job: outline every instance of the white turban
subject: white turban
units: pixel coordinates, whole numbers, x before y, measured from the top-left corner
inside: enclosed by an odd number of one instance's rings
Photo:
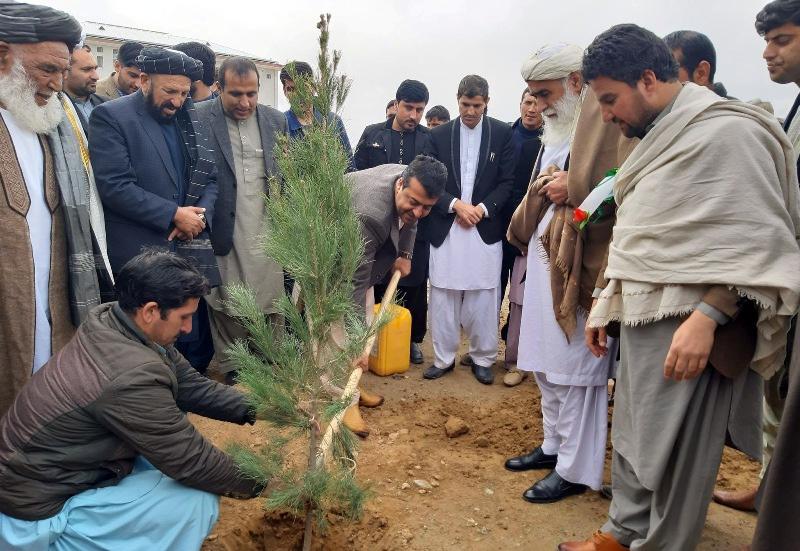
[[[574,72],[581,70],[583,54],[583,48],[576,45],[564,43],[558,43],[544,46],[531,55],[522,65],[521,72],[524,81],[534,81],[557,80],[565,78]]]

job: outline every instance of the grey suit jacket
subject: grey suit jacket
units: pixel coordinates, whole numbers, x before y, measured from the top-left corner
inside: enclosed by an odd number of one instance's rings
[[[215,255],[226,256],[233,246],[233,232],[236,213],[236,180],[234,159],[226,117],[223,111],[220,98],[195,104],[195,108],[201,123],[207,130],[209,137],[209,147],[214,150],[217,173],[218,195],[212,224],[211,240]],[[278,134],[287,134],[287,122],[284,114],[276,109],[258,104],[256,112],[261,139],[266,171],[268,179],[278,172],[273,153]]]
[[[405,165],[387,164],[369,169],[347,174],[346,178],[352,186],[352,195],[353,205],[358,215],[364,244],[364,252],[361,263],[354,276],[354,292],[353,299],[357,308],[364,312],[366,293],[369,288],[382,280],[402,251],[411,254],[413,251],[417,227],[416,222],[399,227],[399,219],[395,205],[394,185],[405,169]]]

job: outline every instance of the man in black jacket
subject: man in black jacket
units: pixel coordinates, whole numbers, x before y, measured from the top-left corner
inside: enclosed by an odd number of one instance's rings
[[[502,259],[502,239],[506,232],[506,219],[504,208],[512,193],[515,166],[511,126],[485,115],[489,97],[487,80],[477,75],[467,75],[459,84],[457,96],[460,117],[431,130],[435,155],[449,169],[446,190],[428,218],[428,233],[430,241],[431,321],[435,363],[423,373],[426,379],[436,379],[453,369],[462,326],[469,336],[473,375],[483,384],[492,384],[493,378],[491,367],[496,358],[498,346],[497,330],[500,299],[500,274]]]
[[[357,146],[354,158],[355,170],[362,170],[386,164],[409,164],[418,155],[431,155],[432,143],[429,130],[420,124],[429,96],[426,86],[421,82],[413,80],[404,80],[396,91],[396,115],[390,116],[386,121],[370,125],[365,129]],[[426,219],[421,219],[418,224],[416,240],[414,246],[411,273],[400,281],[398,297],[401,305],[409,309],[412,319],[410,360],[417,365],[424,362],[421,345],[426,333],[427,311],[427,286],[429,247]],[[388,280],[375,286],[375,299],[380,301]]]

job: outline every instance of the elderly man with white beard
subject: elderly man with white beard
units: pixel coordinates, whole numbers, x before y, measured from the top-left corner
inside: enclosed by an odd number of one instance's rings
[[[76,138],[59,130],[65,122],[65,112],[59,97],[72,48],[80,41],[81,26],[68,14],[48,7],[0,0],[0,160],[0,185],[4,189],[0,196],[0,245],[5,261],[0,264],[0,381],[0,417],[4,414],[23,385],[71,336],[82,315],[99,300],[88,217],[78,221],[78,211],[83,212],[86,181],[69,172],[74,165],[66,158],[80,160]],[[67,269],[74,262],[81,273],[76,277]]]
[[[611,362],[616,355],[613,343],[607,356],[594,358],[583,339],[586,316],[609,242],[613,223],[613,208],[597,214],[582,229],[573,218],[576,207],[580,207],[608,171],[619,165],[630,146],[617,129],[603,124],[597,100],[585,85],[580,71],[583,51],[579,46],[561,43],[542,47],[524,63],[521,72],[543,115],[542,146],[527,195],[514,214],[508,232],[508,239],[526,255],[527,260],[516,265],[515,270],[525,269],[525,304],[522,310],[518,369],[533,372],[541,393],[544,439],[533,451],[506,461],[506,468],[513,471],[553,469],[524,493],[523,499],[535,503],[550,503],[585,491],[587,487],[599,489],[602,482],[607,426],[607,401],[606,388]]]

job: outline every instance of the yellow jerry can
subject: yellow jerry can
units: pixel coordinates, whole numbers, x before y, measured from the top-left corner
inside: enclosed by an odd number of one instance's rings
[[[391,321],[382,327],[377,336],[369,358],[369,369],[375,374],[381,376],[388,376],[398,373],[403,373],[409,369],[410,361],[411,315],[408,309],[391,303],[388,307]],[[379,303],[374,310],[376,317],[380,307]]]

